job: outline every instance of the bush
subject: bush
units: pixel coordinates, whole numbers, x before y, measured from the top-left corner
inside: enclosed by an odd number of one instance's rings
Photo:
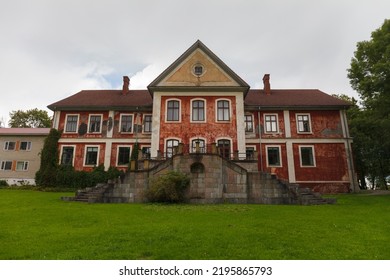
[[[187,188],[189,187],[190,181],[187,175],[177,171],[169,171],[168,173],[160,176],[152,180],[150,184],[149,188],[145,193],[146,198],[151,202],[177,203],[184,202]]]
[[[7,187],[8,185],[7,181],[5,180],[0,180],[0,187]]]

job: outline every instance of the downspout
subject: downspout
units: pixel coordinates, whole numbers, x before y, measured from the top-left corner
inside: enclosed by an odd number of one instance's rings
[[[260,164],[260,170],[261,172],[265,171],[263,169],[263,162],[262,153],[262,149],[261,142],[262,144],[261,138],[262,140],[261,136],[262,132],[261,125],[260,112],[261,108],[259,105],[258,112],[258,119],[259,135],[259,148]]]
[[[353,192],[354,192],[356,191],[355,176],[354,166],[353,162],[353,158],[351,150],[350,141],[349,131],[348,124],[346,118],[346,110],[344,107],[344,109],[342,112],[342,117],[345,130],[345,137],[347,144],[347,151],[349,160],[347,160],[348,164],[349,164],[349,168],[351,172],[351,187]]]

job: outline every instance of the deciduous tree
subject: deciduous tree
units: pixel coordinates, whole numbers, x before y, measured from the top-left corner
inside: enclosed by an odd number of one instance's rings
[[[48,115],[47,111],[35,108],[35,109],[26,110],[26,111],[21,110],[13,111],[10,114],[10,120],[8,124],[10,127],[15,128],[49,128],[51,125],[51,119]]]

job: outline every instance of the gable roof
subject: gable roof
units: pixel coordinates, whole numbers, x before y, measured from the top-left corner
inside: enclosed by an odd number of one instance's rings
[[[124,95],[122,90],[83,90],[71,96],[49,105],[48,108],[54,111],[59,110],[85,110],[85,108],[99,110],[118,109],[125,110],[152,110],[152,98],[147,90],[130,90]]]
[[[269,95],[265,94],[264,90],[255,89],[249,91],[245,100],[245,106],[250,107],[277,108],[310,108],[316,107],[321,108],[328,108],[332,107],[337,108],[342,108],[351,106],[351,104],[345,101],[327,94],[317,89],[271,89],[271,94]]]
[[[163,89],[159,85],[160,83],[192,54],[198,49],[202,51],[231,78],[236,82],[243,91],[245,95],[249,89],[249,85],[230,68],[218,57],[208,48],[199,40],[198,40],[189,48],[177,59],[167,68],[154,80],[149,84],[148,88],[151,94],[157,89]],[[181,87],[177,87],[177,86],[173,88],[169,88],[169,90],[186,90],[184,89],[190,90],[193,88],[185,86]],[[218,87],[213,87],[217,90],[219,90]]]

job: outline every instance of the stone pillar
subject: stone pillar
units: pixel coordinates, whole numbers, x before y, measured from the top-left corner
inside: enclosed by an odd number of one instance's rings
[[[218,154],[217,146],[216,143],[212,143],[211,146],[211,153],[214,154]]]
[[[184,144],[183,143],[179,143],[177,147],[177,154],[183,154],[183,148]]]

